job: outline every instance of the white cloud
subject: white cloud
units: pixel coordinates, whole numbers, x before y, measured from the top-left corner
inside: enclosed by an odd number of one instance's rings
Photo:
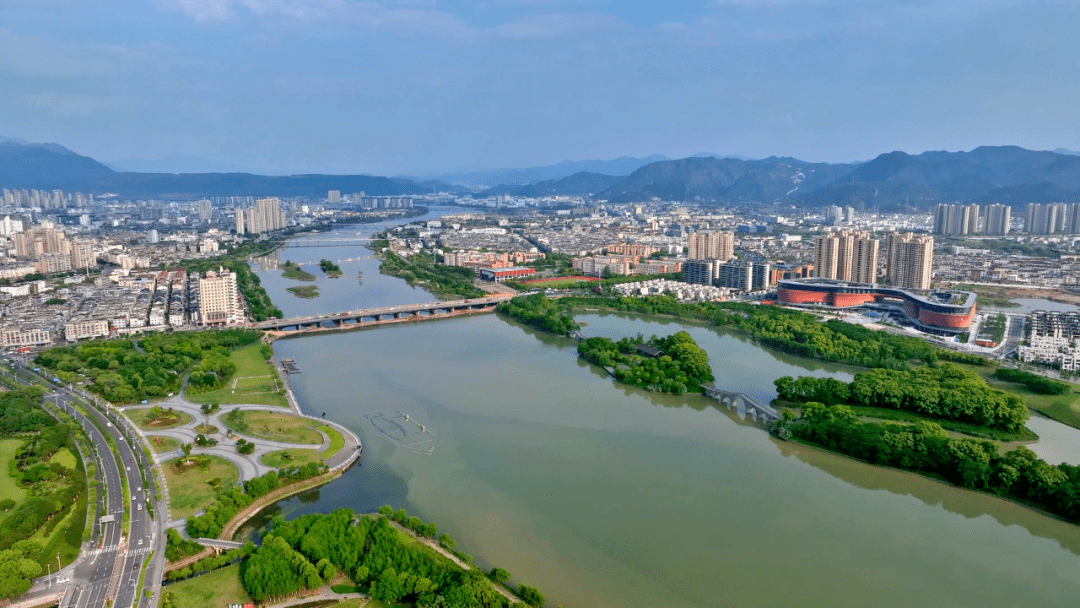
[[[294,29],[310,25],[329,26],[359,26],[374,30],[385,30],[407,35],[416,34],[432,36],[459,42],[477,42],[486,39],[514,39],[551,38],[574,35],[616,27],[621,22],[614,17],[600,14],[559,14],[539,15],[486,28],[476,28],[452,13],[433,8],[434,3],[429,0],[397,0],[389,2],[338,0],[157,0],[160,4],[180,12],[194,21],[207,24],[245,19],[255,19],[281,28]]]

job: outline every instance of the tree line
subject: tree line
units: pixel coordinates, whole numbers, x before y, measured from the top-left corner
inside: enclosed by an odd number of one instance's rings
[[[580,328],[579,324],[574,320],[569,311],[560,306],[556,301],[546,298],[541,293],[528,296],[515,298],[499,303],[496,307],[496,311],[517,321],[543,331],[558,335],[565,335]]]
[[[848,406],[808,402],[801,407],[801,417],[796,419],[791,410],[784,410],[784,418],[771,424],[771,432],[784,439],[796,439],[860,459],[873,464],[892,466],[925,473],[963,487],[1016,499],[1080,524],[1080,467],[1064,464],[1054,466],[1039,458],[1027,447],[1018,447],[1001,455],[995,442],[968,438],[952,438],[936,423],[925,421],[909,424],[866,422],[857,420],[854,411]]]
[[[87,508],[87,484],[86,475],[74,441],[75,425],[60,422],[44,411],[41,403],[43,392],[40,387],[14,387],[0,394],[0,436],[25,438],[7,465],[9,477],[27,493],[20,504],[10,496],[0,496],[0,510],[9,512],[0,524],[0,599],[22,595],[31,585],[31,579],[42,572],[42,562],[55,558],[58,551],[67,554],[77,552],[82,540]],[[68,450],[75,458],[75,467],[68,467],[52,457],[62,450]],[[66,528],[59,532],[55,529],[73,512]]]
[[[705,351],[701,349],[687,332],[681,331],[661,339],[653,335],[647,342],[643,337],[623,338],[618,342],[602,337],[594,337],[583,340],[578,346],[579,355],[593,363],[612,370],[613,376],[619,381],[650,390],[680,395],[688,391],[701,393],[703,384],[714,379]]]
[[[774,380],[779,399],[798,403],[819,402],[829,405],[843,404],[904,410],[928,416],[967,422],[982,426],[1014,432],[1023,428],[1030,414],[1022,398],[1005,391],[991,387],[977,374],[953,364],[946,363],[909,370],[876,369],[858,373],[850,384],[829,378],[801,377],[797,379],[787,376]]]
[[[410,286],[421,282],[425,284],[425,288],[436,294],[454,295],[466,298],[483,297],[486,293],[473,284],[475,273],[472,268],[455,266],[437,265],[430,254],[420,252],[414,253],[407,258],[401,256],[387,249],[381,255],[380,273],[404,279]]]
[[[1005,381],[1024,385],[1035,393],[1051,395],[1061,395],[1068,394],[1072,388],[1066,383],[1060,382],[1026,371],[1002,367],[994,370],[993,377]]]
[[[366,589],[373,598],[388,604],[412,603],[421,608],[506,608],[510,602],[494,589],[488,578],[475,569],[464,570],[449,559],[414,541],[393,526],[387,515],[358,516],[350,509],[337,509],[331,513],[306,515],[287,522],[280,517],[273,519],[269,539],[240,567],[245,588],[257,602],[286,597],[302,590],[313,588],[339,575],[346,576]],[[533,588],[525,586],[533,606],[543,606],[543,596]],[[390,513],[393,518],[407,522],[412,520],[401,510]],[[421,523],[414,526],[420,530],[425,524]]]
[[[84,375],[93,380],[87,388],[113,403],[130,403],[178,392],[185,373],[192,371],[192,387],[197,391],[223,385],[236,370],[228,358],[229,349],[257,342],[262,332],[248,329],[229,329],[212,332],[183,332],[151,334],[140,339],[141,353],[132,340],[106,340],[89,342],[75,346],[57,347],[44,350],[34,360],[37,365],[47,368],[66,382],[78,382]]]
[[[674,316],[742,330],[761,343],[790,353],[826,361],[875,368],[905,369],[916,363],[929,363],[942,360],[978,365],[988,365],[990,361],[977,355],[943,349],[918,338],[895,335],[836,320],[821,322],[812,314],[776,306],[733,302],[679,302],[673,295],[638,297],[568,297],[560,299],[556,307],[565,312],[581,308],[596,308],[644,314]]]
[[[194,538],[214,538],[219,535],[229,520],[260,497],[286,485],[314,477],[325,472],[327,468],[321,463],[312,462],[298,467],[283,467],[278,471],[272,471],[259,477],[244,481],[243,488],[233,487],[218,493],[211,505],[206,508],[203,514],[197,517],[193,515],[188,517],[186,524],[188,535]]]

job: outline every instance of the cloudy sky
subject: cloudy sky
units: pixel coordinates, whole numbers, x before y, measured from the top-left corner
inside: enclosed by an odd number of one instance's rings
[[[0,0],[0,135],[60,143],[99,160],[152,159],[176,154],[252,171],[397,174],[547,164],[566,160],[661,154],[676,157],[704,151],[751,156],[788,155],[812,161],[859,161],[890,150],[967,149],[986,144],[1015,144],[1035,149],[1080,148],[1080,54],[1075,29],[1080,20],[1080,2],[1071,0],[269,0]]]

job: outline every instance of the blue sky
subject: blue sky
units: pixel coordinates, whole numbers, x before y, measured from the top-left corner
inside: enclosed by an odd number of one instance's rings
[[[859,161],[890,150],[970,149],[979,145],[1015,144],[1035,149],[1080,148],[1080,60],[1074,28],[1080,21],[1080,2],[1060,0],[718,0],[647,2],[592,0],[1,0],[0,5],[0,135],[55,142],[102,160],[188,155],[254,171],[398,174],[548,164],[563,160],[661,154],[676,157],[703,151],[751,156],[787,155],[813,161]]]

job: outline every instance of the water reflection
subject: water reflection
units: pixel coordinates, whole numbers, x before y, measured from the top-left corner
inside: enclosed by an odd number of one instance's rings
[[[1014,502],[989,495],[964,489],[914,473],[881,467],[872,467],[860,461],[808,446],[772,439],[784,457],[793,457],[853,486],[872,491],[885,491],[891,494],[917,498],[926,505],[941,508],[969,519],[988,516],[1005,526],[1019,525],[1035,536],[1056,541],[1058,545],[1080,557],[1080,526],[1076,525]]]

